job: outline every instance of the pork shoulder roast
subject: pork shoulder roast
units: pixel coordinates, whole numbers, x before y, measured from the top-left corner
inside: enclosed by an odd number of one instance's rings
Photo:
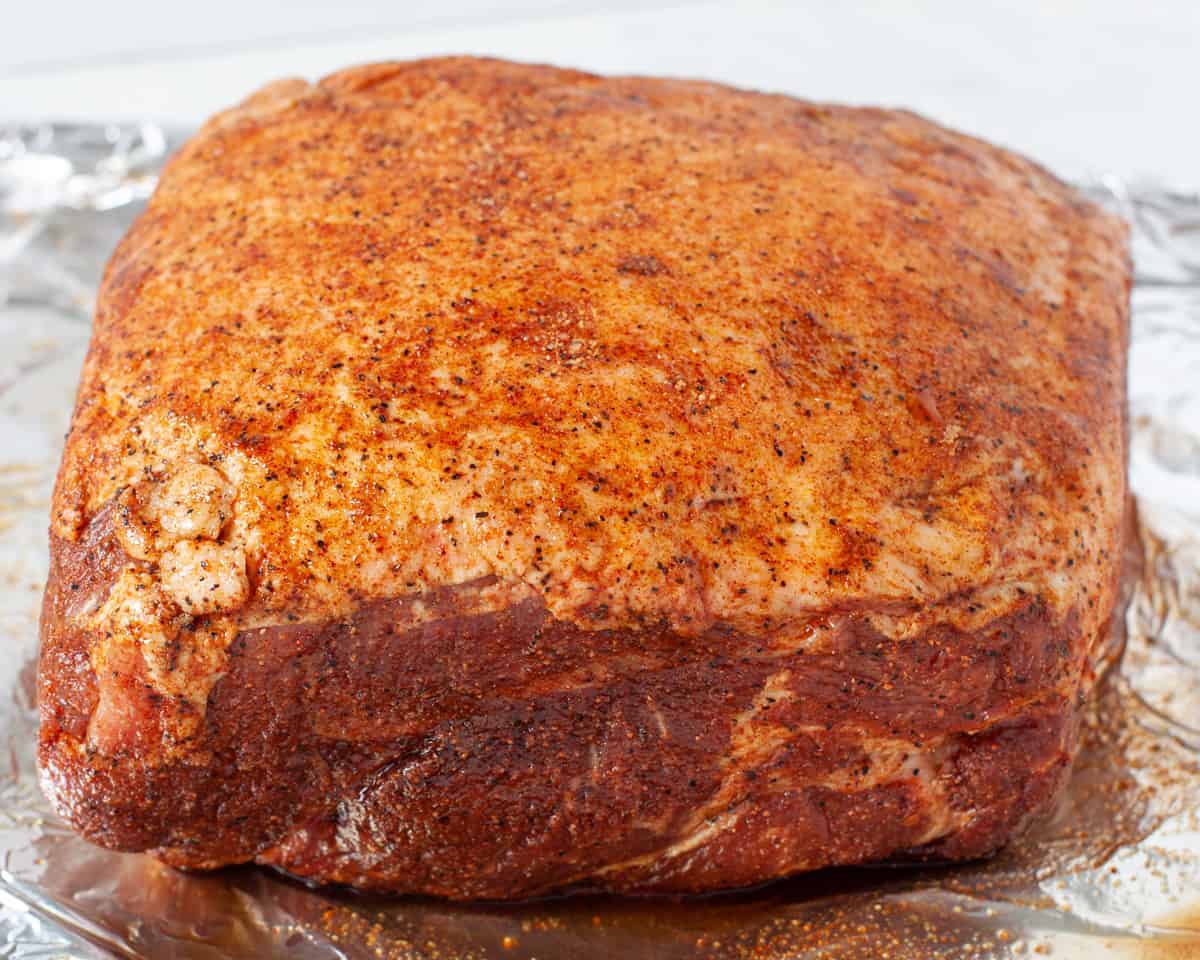
[[[42,615],[40,763],[45,790],[64,817],[91,841],[196,869],[253,861],[314,881],[460,898],[515,898],[568,888],[679,892],[747,885],[832,864],[981,857],[1049,808],[1069,771],[1081,710],[1110,645],[1126,499],[1125,373],[1130,275],[1124,226],[1030,161],[901,111],[821,105],[696,81],[612,77],[490,60],[453,58],[352,68],[317,82],[277,82],[212,120],[175,157],[107,269],[52,507],[52,567]]]

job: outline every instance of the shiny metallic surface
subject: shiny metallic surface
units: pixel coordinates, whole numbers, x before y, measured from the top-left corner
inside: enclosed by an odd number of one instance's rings
[[[87,318],[103,261],[144,200],[175,138],[152,126],[96,127],[57,125],[0,130],[0,646],[0,956],[24,958],[171,957],[707,957],[804,958],[1089,956],[1186,958],[1200,954],[1200,197],[1145,184],[1099,183],[1090,192],[1133,224],[1137,276],[1130,369],[1131,478],[1138,500],[1138,535],[1133,543],[1125,653],[1088,715],[1084,746],[1058,813],[989,862],[944,868],[883,868],[829,871],[756,890],[691,901],[578,898],[508,906],[468,906],[314,891],[264,871],[242,869],[210,875],[180,874],[147,857],[112,853],[87,844],[57,821],[39,791],[33,757],[36,718],[32,699],[37,610],[45,573],[48,499],[87,337]]]

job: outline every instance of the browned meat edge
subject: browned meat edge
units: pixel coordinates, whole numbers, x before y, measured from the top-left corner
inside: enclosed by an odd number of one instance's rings
[[[856,615],[832,619],[822,650],[779,654],[724,630],[686,640],[652,623],[639,630],[589,631],[552,619],[537,600],[494,613],[456,617],[453,589],[424,595],[435,616],[407,633],[393,630],[397,601],[373,602],[345,620],[247,630],[234,640],[228,671],[209,697],[202,737],[208,763],[148,766],[136,742],[111,757],[81,747],[97,697],[86,634],[66,616],[75,597],[104,591],[126,559],[113,537],[106,509],[77,543],[56,539],[44,609],[40,683],[44,726],[40,757],[51,792],[74,826],[94,841],[123,850],[153,849],[169,863],[220,865],[257,859],[295,872],[361,886],[469,897],[528,896],[580,881],[612,889],[688,890],[757,883],[796,867],[868,861],[890,855],[959,859],[987,854],[1049,803],[1067,772],[1076,736],[1078,705],[1063,698],[1080,643],[1072,617],[1056,626],[1039,596],[975,634],[939,626],[900,642],[887,639]],[[769,677],[785,669],[794,697],[763,705],[759,717],[789,731],[783,748],[735,773],[726,788],[733,825],[692,851],[591,876],[594,870],[657,852],[677,838],[688,818],[721,788],[737,717],[752,708]],[[918,776],[873,784],[868,737],[904,738],[938,753],[937,789],[967,826],[915,849],[936,814]],[[124,680],[148,720],[132,727],[153,737],[156,695],[134,669]]]

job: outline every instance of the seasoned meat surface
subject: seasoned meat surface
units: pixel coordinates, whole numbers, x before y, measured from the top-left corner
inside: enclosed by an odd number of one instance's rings
[[[903,112],[819,105],[694,81],[618,77],[455,57],[353,68],[322,80],[278,82],[210,121],[173,161],[107,270],[53,504],[40,677],[42,782],[59,810],[90,839],[194,868],[257,860],[313,880],[454,897],[521,897],[569,887],[690,892],[751,883],[833,863],[985,855],[1049,805],[1069,766],[1080,708],[1109,645],[1126,497],[1124,415],[1129,276],[1124,227],[1031,162]]]

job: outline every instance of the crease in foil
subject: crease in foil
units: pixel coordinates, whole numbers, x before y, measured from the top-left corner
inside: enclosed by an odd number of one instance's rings
[[[686,902],[580,898],[507,906],[380,899],[315,891],[249,867],[205,876],[180,874],[147,857],[102,851],[75,836],[51,813],[38,788],[35,767],[34,657],[37,612],[45,570],[48,501],[85,344],[96,284],[110,250],[153,188],[156,172],[178,137],[151,126],[26,125],[0,131],[0,601],[0,958],[174,957],[425,958],[759,958],[1081,957],[1182,958],[1200,956],[1200,197],[1153,184],[1106,180],[1087,187],[1092,196],[1131,223],[1136,270],[1130,362],[1131,478],[1138,505],[1125,654],[1086,716],[1084,743],[1058,813],[990,861],[946,868],[868,868],[827,871],[752,891]]]

